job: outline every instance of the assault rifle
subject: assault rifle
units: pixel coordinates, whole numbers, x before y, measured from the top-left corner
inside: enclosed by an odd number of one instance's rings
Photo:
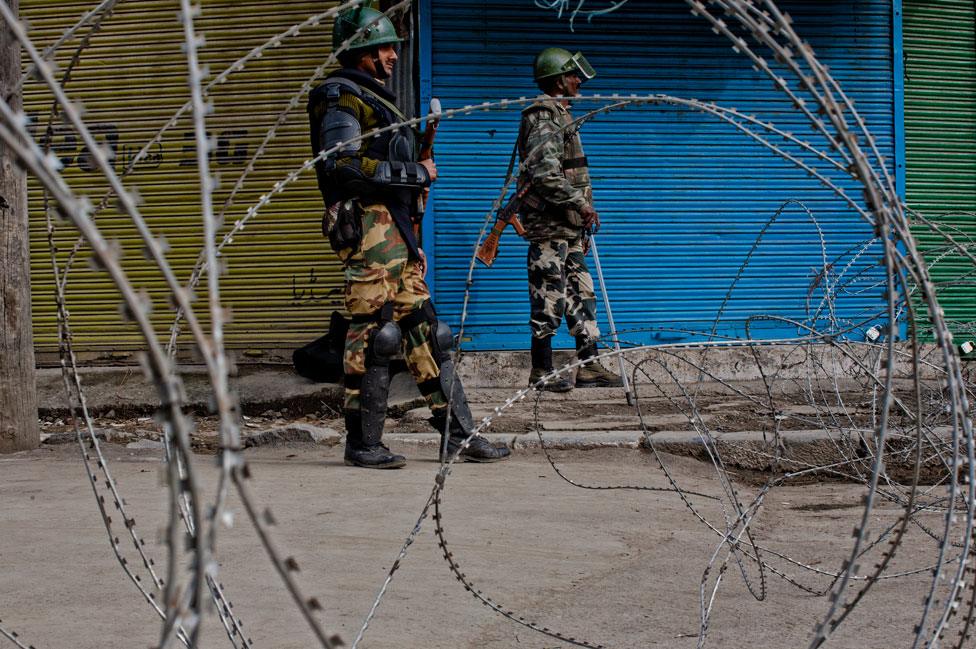
[[[506,205],[499,209],[496,215],[496,220],[491,230],[477,251],[476,256],[479,261],[490,267],[498,256],[499,239],[506,226],[511,225],[519,236],[523,236],[525,232],[517,213],[523,199],[530,187],[528,185],[516,193]]]

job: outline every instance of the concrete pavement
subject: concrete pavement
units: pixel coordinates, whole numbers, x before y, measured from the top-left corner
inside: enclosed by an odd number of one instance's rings
[[[539,453],[526,449],[504,464],[456,466],[447,481],[440,514],[449,548],[469,580],[505,610],[571,637],[608,647],[695,648],[700,626],[700,590],[704,574],[707,594],[716,583],[705,570],[722,541],[674,494],[652,456],[627,449],[555,452],[554,460],[566,477],[586,486],[639,485],[665,491],[584,490],[561,479]],[[123,573],[113,555],[75,444],[0,457],[0,627],[19,632],[23,643],[42,648],[102,649],[156,646],[162,623]],[[275,542],[301,568],[295,575],[304,593],[321,601],[320,624],[350,645],[433,486],[437,465],[430,447],[412,446],[406,469],[381,472],[344,467],[339,446],[296,444],[245,451],[256,506],[273,512]],[[504,649],[551,649],[570,645],[532,631],[487,609],[460,585],[445,563],[429,517],[400,567],[361,645],[364,649]],[[851,530],[861,516],[863,488],[856,484],[825,483],[777,488],[767,495],[752,532],[772,567],[809,588],[827,589],[829,576],[850,555]],[[767,569],[761,577],[755,564],[745,561],[746,575],[763,600],[752,597],[734,561],[724,573],[709,623],[708,646],[726,649],[804,647],[830,604],[827,596],[814,597]],[[218,531],[218,577],[255,648],[304,649],[316,643],[262,549],[233,489],[228,504],[233,524]],[[852,616],[832,636],[833,646],[880,649],[907,644],[931,576],[923,572],[877,583]],[[165,576],[166,487],[161,486],[161,452],[105,444],[107,462],[156,569]],[[711,465],[665,454],[670,474],[683,489],[720,496],[723,487]],[[889,571],[904,574],[931,564],[939,545],[912,526]],[[212,456],[196,456],[193,461],[205,499],[214,497],[216,473]],[[711,524],[724,530],[725,515],[719,502],[691,496],[688,502]],[[202,649],[229,646],[212,611],[203,619]],[[882,501],[872,516],[879,530],[896,521],[903,509]],[[122,538],[122,554],[137,573],[145,573],[128,539]],[[941,524],[941,513],[919,512],[919,519],[933,530]],[[738,496],[748,503],[758,487],[737,483]],[[862,562],[870,567],[888,546],[882,542]]]

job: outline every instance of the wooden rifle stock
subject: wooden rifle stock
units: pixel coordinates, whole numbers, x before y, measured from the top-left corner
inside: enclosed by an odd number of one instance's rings
[[[517,215],[517,211],[522,199],[528,191],[528,187],[521,190],[502,208],[498,211],[494,225],[476,253],[476,258],[487,266],[491,266],[497,257],[499,248],[499,239],[506,226],[511,225],[519,236],[523,236],[526,232]]]

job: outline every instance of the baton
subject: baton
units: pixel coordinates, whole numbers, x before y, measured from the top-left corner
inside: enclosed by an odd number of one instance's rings
[[[626,395],[627,404],[631,406],[635,405],[635,400],[634,395],[629,384],[624,362],[623,355],[619,353],[621,348],[619,342],[613,317],[609,298],[607,293],[597,248],[595,240],[595,236],[590,235],[590,248],[593,254],[594,264],[599,282],[610,329],[610,333],[613,338],[613,345],[614,351],[618,352],[617,356],[619,372]]]

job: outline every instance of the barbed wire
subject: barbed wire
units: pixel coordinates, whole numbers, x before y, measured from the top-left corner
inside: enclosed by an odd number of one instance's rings
[[[755,599],[767,598],[767,572],[808,593],[830,597],[809,647],[821,647],[879,582],[932,572],[932,582],[921,608],[912,646],[940,644],[955,617],[958,647],[965,646],[976,611],[976,591],[968,574],[973,549],[976,457],[969,414],[970,387],[938,296],[946,281],[933,282],[928,268],[956,254],[976,264],[968,235],[904,207],[877,143],[851,101],[774,1],[686,0],[689,10],[730,43],[787,98],[823,146],[730,107],[667,95],[590,95],[574,102],[603,104],[573,121],[573,127],[617,110],[667,106],[700,112],[728,125],[814,179],[874,230],[872,236],[832,256],[828,252],[829,236],[812,210],[799,200],[786,201],[764,225],[730,281],[708,330],[693,344],[628,345],[626,338],[653,328],[614,331],[602,339],[627,345],[562,365],[495,408],[437,470],[429,496],[385,578],[352,646],[358,646],[428,516],[450,572],[478,601],[513,622],[560,641],[589,648],[603,645],[547,626],[498,602],[466,575],[448,545],[443,497],[455,461],[477,435],[535,391],[534,428],[549,465],[569,485],[596,491],[672,492],[717,541],[699,580],[699,648],[707,643],[719,591],[732,564]],[[256,505],[247,485],[252,475],[242,456],[238,409],[227,379],[231,370],[222,342],[221,251],[278,194],[347,141],[288,172],[242,214],[218,244],[217,235],[244,182],[301,99],[342,48],[320,66],[280,112],[218,212],[211,204],[215,182],[208,169],[207,92],[261,53],[361,0],[334,7],[286,30],[251,51],[209,82],[196,57],[203,40],[192,24],[201,7],[181,0],[191,98],[118,175],[108,164],[109,152],[96,144],[79,111],[63,90],[90,39],[117,3],[102,1],[41,54],[4,3],[0,15],[31,59],[25,79],[39,76],[56,98],[49,122],[62,110],[111,187],[98,206],[74,194],[61,175],[58,158],[31,138],[24,115],[0,101],[0,139],[41,183],[60,213],[82,234],[62,268],[54,257],[52,211],[45,209],[59,314],[59,337],[66,398],[84,422],[73,421],[88,476],[119,564],[163,619],[160,649],[177,640],[196,647],[207,587],[233,646],[250,646],[219,585],[215,556],[219,526],[227,521],[226,497],[233,486],[270,560],[323,648],[342,642],[325,632],[314,616],[323,604],[302,594],[294,577],[299,562],[279,551],[269,533],[275,517]],[[146,341],[145,366],[160,395],[159,421],[166,441],[169,506],[167,579],[157,576],[99,448],[78,375],[65,299],[69,271],[84,244],[118,287],[124,302],[123,314],[135,320]],[[540,386],[590,364],[619,358],[629,363],[643,442],[670,486],[592,485],[570,478],[544,443]],[[150,149],[189,110],[194,123],[204,245],[188,288],[180,284],[166,261],[163,243],[150,232],[137,209],[138,197],[121,183]],[[837,475],[864,488],[863,507],[848,556],[838,570],[824,570],[758,542],[753,529],[771,491],[817,473]],[[803,320],[772,313],[748,315],[743,338],[720,331],[736,290],[779,219],[797,207],[809,224],[819,262],[803,298]],[[172,359],[180,322],[184,317],[207,366],[220,425],[220,475],[214,499],[205,499],[195,482],[181,385]],[[148,298],[133,288],[118,262],[118,246],[104,240],[92,218],[117,197],[166,282],[177,310],[165,350],[148,324]],[[761,448],[737,447],[767,462],[771,472],[753,494],[734,480],[724,453],[728,446],[698,405],[706,379],[747,400],[763,423]],[[656,395],[686,418],[715,474],[719,497],[681,487],[660,451],[640,404]],[[787,456],[785,426],[813,425],[826,432],[838,461],[819,466]],[[754,394],[710,367],[715,349],[748,349],[762,386]],[[90,445],[114,507],[118,508],[153,589],[147,588],[122,555],[86,444]],[[363,135],[354,143],[396,128],[554,99],[521,97],[469,105],[401,122]],[[935,563],[891,572],[894,559],[910,529],[919,529],[938,546]],[[622,7],[626,0],[594,9],[583,0],[536,0],[536,5],[570,19],[593,19]],[[49,58],[87,25],[91,25],[59,82]],[[839,300],[884,290],[884,308],[852,314],[838,306]],[[193,313],[191,290],[207,274],[210,329],[205,331]],[[897,322],[917,322],[924,311],[936,342],[932,353],[922,351],[917,328],[901,335]],[[869,530],[879,499],[898,505],[902,513],[878,533]],[[752,329],[764,323],[788,325],[801,335],[773,340],[754,339]],[[923,226],[946,242],[936,254],[920,252],[912,233]],[[471,256],[459,330],[463,334],[475,281]],[[796,386],[808,414],[790,412],[784,381]],[[485,215],[478,243],[510,189],[510,177]],[[785,572],[793,568],[830,581],[822,588],[805,584]],[[691,498],[718,499],[721,520],[712,520]],[[933,487],[921,489],[922,469],[934,462],[939,471]],[[888,471],[891,460],[909,461],[911,474],[903,480]],[[853,381],[869,401],[852,403],[843,381]],[[943,515],[942,530],[930,528],[921,515]],[[857,180],[864,196],[855,198],[845,184]],[[975,273],[970,269],[951,281],[964,283]],[[871,556],[876,562],[869,572],[859,566]],[[454,353],[457,367],[465,360],[461,347]],[[906,362],[910,368],[897,376],[895,367]],[[386,13],[410,6],[403,0]],[[877,260],[883,272],[871,275]]]
[[[0,139],[38,180],[42,182],[56,202],[61,213],[72,220],[86,236],[104,270],[111,276],[128,306],[127,315],[136,322],[147,339],[146,370],[158,390],[162,407],[159,414],[166,420],[167,427],[176,433],[180,444],[188,448],[189,442],[184,420],[180,412],[181,394],[180,386],[159,346],[155,344],[146,310],[135,307],[142,304],[141,298],[128,281],[118,264],[116,253],[87,218],[91,205],[87,200],[76,198],[57,173],[61,163],[50,153],[44,154],[26,130],[26,119],[13,113],[6,101],[0,101]],[[4,3],[0,10],[10,27],[9,10]],[[119,545],[113,542],[113,550]]]
[[[59,349],[65,398],[73,415],[72,419],[87,475],[93,490],[102,520],[108,534],[113,551],[123,570],[159,615],[166,616],[155,599],[163,583],[155,572],[153,560],[148,557],[144,549],[145,543],[136,530],[135,519],[130,517],[102,452],[86,402],[86,398],[77,369],[77,360],[74,352],[69,313],[65,305],[65,285],[68,278],[62,279],[56,256],[55,227],[47,191],[44,191],[44,212],[48,246],[55,286],[55,299],[58,313]],[[88,446],[96,453],[95,464],[102,475],[111,503],[119,512],[143,567],[148,574],[153,591],[143,585],[142,577],[134,573],[122,553],[119,539],[113,531],[112,518],[107,512],[107,499],[99,491],[99,481],[93,468]],[[115,3],[104,3],[102,11],[94,11],[85,18],[94,17],[90,28],[77,47],[60,81],[61,87],[66,87],[72,71],[104,20],[111,16]],[[51,151],[51,128],[60,111],[55,101],[50,112],[41,145],[45,155]],[[78,415],[84,420],[84,428],[79,424]],[[186,635],[181,635],[181,640],[187,644]],[[54,50],[47,48],[45,57]]]
[[[0,635],[6,638],[16,645],[20,649],[35,649],[34,645],[26,645],[21,642],[19,634],[16,632],[4,627],[0,619]]]
[[[773,48],[777,53],[777,60],[789,63],[801,81],[801,86],[813,96],[817,104],[825,108],[831,122],[841,137],[836,139],[828,132],[826,123],[805,110],[802,101],[792,92],[781,78],[773,74],[764,60],[753,53],[741,38],[736,38],[722,20],[714,18],[701,2],[689,2],[693,12],[710,20],[716,30],[723,33],[732,40],[734,49],[749,56],[756,66],[774,78],[777,84],[809,118],[815,129],[822,133],[853,167],[859,178],[865,185],[866,196],[875,218],[893,216],[889,210],[894,209],[896,218],[892,224],[884,220],[871,220],[878,230],[885,249],[883,256],[887,278],[888,323],[894,323],[897,298],[895,288],[896,272],[902,286],[908,286],[906,269],[920,283],[912,288],[916,291],[920,285],[929,303],[936,301],[928,283],[924,263],[919,256],[895,255],[889,233],[905,235],[903,215],[898,214],[900,203],[894,191],[893,184],[873,139],[864,127],[864,123],[853,109],[849,100],[839,91],[839,87],[818,63],[807,46],[794,37],[794,43],[814,73],[813,79],[804,76],[792,59],[793,49],[780,47],[777,51],[777,43],[767,38],[770,32],[757,28],[755,23],[750,23],[749,10],[767,19],[767,23],[773,25],[778,33],[793,36],[789,21],[772,3],[766,3],[770,13],[759,12],[751,3],[710,3],[723,6],[727,13],[740,20],[758,41]],[[812,646],[818,646],[826,641],[828,634],[837,628],[870,587],[872,580],[847,604],[842,602],[842,594],[850,577],[852,568],[856,572],[854,561],[860,554],[867,532],[867,520],[870,515],[874,495],[877,491],[888,424],[888,416],[892,402],[892,368],[894,357],[893,336],[889,335],[886,347],[887,358],[883,399],[875,440],[878,450],[872,463],[868,494],[866,498],[862,522],[857,528],[852,560],[846,563],[832,597],[833,604],[827,614],[825,622],[817,629]],[[855,122],[863,131],[870,148],[883,170],[883,184],[861,153],[856,139],[850,137],[841,107],[831,95],[830,91],[838,91],[844,108],[850,110]],[[956,425],[960,423],[965,431],[969,421],[953,418],[953,438],[952,461],[954,470],[958,456],[957,442],[959,430]],[[893,554],[905,529],[904,524],[879,565],[878,571],[882,572]],[[959,366],[953,367],[951,362],[952,348],[945,345],[945,336],[938,336],[947,366],[956,373]],[[703,596],[702,626],[699,639],[699,647],[704,643],[710,606],[705,605]],[[925,618],[931,605],[932,595],[926,600],[922,623],[916,634],[916,644],[922,636]],[[950,502],[954,503],[956,471],[951,472]],[[961,562],[953,590],[958,592],[960,584],[959,579],[964,572],[965,562]],[[939,562],[934,571],[937,577],[944,558],[945,541],[941,546]],[[910,511],[918,478],[917,471],[907,506]],[[967,538],[972,534],[972,504],[967,507],[969,528]],[[954,604],[945,607],[940,627],[944,625]],[[920,393],[917,373],[915,377],[917,406],[920,412]],[[917,338],[913,337],[913,358],[916,365],[918,355]],[[847,157],[840,145],[841,141],[850,149],[852,156]],[[884,193],[884,206],[880,201],[881,196],[876,194],[879,189]],[[824,297],[825,301],[830,302],[829,290]],[[896,270],[894,265],[895,260],[902,262]],[[733,11],[736,7],[745,8],[747,11]],[[920,456],[916,456],[916,470],[919,464]],[[952,397],[961,396],[964,404],[966,396],[957,394]],[[724,561],[719,571],[724,573]],[[938,580],[933,579],[933,591]],[[956,595],[951,595],[950,600],[958,599]],[[938,627],[935,632],[937,638],[940,632]],[[950,508],[947,519],[952,516]],[[954,399],[951,409],[956,407]],[[715,583],[717,587],[721,574]],[[936,328],[941,324],[935,321]]]
[[[299,91],[292,96],[286,107],[276,118],[273,126],[269,129],[242,171],[225,201],[218,215],[218,223],[222,226],[226,214],[233,204],[236,196],[243,188],[246,180],[255,168],[256,163],[265,153],[269,144],[275,139],[279,128],[285,124],[291,112],[300,105],[300,100],[307,95],[314,82],[322,76],[324,72],[335,65],[340,54],[348,50],[354,38],[359,36],[370,25],[365,25],[354,32],[345,44],[333,50],[323,63],[319,65],[303,84]],[[216,249],[219,256],[225,247],[233,242],[236,235],[243,230],[248,219],[257,214],[249,210],[244,218],[235,221],[232,227],[223,237]],[[191,291],[196,287],[207,265],[205,256],[201,253],[192,269],[188,285]],[[170,327],[170,340],[168,346],[171,355],[175,354],[183,312],[178,310]],[[402,0],[384,12],[384,15],[392,16],[411,6],[412,0]],[[361,3],[363,0],[354,1],[329,10],[322,17],[333,14],[338,10]],[[281,43],[273,39],[264,45],[264,48],[277,46]]]
[[[367,0],[348,0],[346,2],[314,15],[280,33],[276,34],[229,65],[204,86],[203,95],[207,97],[212,89],[226,82],[232,74],[244,71],[250,62],[261,58],[265,51],[279,47],[289,38],[299,35],[304,28],[319,25],[321,21],[332,17],[342,10],[360,5]],[[120,180],[128,177],[146,157],[170,129],[176,126],[193,105],[191,99],[183,104],[170,118],[130,160],[119,175]],[[108,207],[116,195],[116,188],[110,186],[92,212],[95,217]],[[74,260],[85,244],[84,237],[79,236],[67,257],[65,264],[65,274],[73,267]],[[191,278],[191,285],[195,288],[203,268],[203,254],[201,251],[201,259]],[[171,353],[175,353],[175,338],[177,334],[172,334],[169,348]],[[176,323],[183,318],[183,305],[178,305]],[[224,239],[232,240],[232,233]],[[161,243],[165,245],[165,239],[160,237]],[[175,330],[178,324],[173,324]]]

